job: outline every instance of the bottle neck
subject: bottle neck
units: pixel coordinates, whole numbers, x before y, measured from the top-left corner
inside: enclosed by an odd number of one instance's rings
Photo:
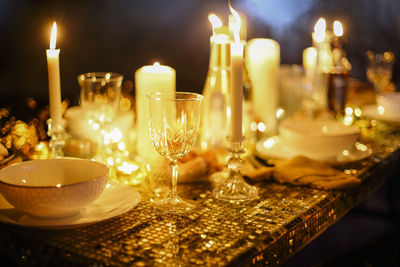
[[[228,40],[224,41],[216,41],[211,38],[210,41],[210,52],[209,69],[214,70],[222,69],[226,69],[230,68],[230,43]]]
[[[346,54],[344,49],[337,47],[333,49],[332,54],[333,63],[332,70],[333,73],[338,73],[345,74],[349,73],[351,69],[351,65],[347,58],[346,59]]]

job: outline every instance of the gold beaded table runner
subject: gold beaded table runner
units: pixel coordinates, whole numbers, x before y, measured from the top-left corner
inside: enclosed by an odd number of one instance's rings
[[[207,266],[280,265],[349,211],[371,192],[381,185],[392,172],[399,168],[400,158],[400,133],[394,132],[376,137],[376,138],[371,144],[375,153],[367,159],[338,167],[346,173],[356,175],[363,180],[361,185],[348,190],[340,190],[326,191],[305,187],[280,184],[272,181],[257,183],[259,190],[259,197],[252,201],[239,204],[232,204],[214,199],[211,194],[210,184],[188,184],[179,186],[180,195],[197,203],[195,209],[185,216],[165,215],[152,208],[145,196],[136,208],[120,216],[93,225],[67,230],[43,230],[26,228],[0,223],[0,253],[18,264],[37,265],[72,265],[151,266],[158,265]]]

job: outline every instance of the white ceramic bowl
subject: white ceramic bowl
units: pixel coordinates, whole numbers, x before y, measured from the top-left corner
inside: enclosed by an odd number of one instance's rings
[[[313,158],[327,159],[328,158],[334,157],[346,149],[350,150],[353,148],[360,134],[359,129],[353,126],[347,126],[335,120],[318,120],[306,119],[302,120],[286,119],[280,123],[279,128],[280,137],[286,145],[296,153]]]
[[[394,93],[389,93],[377,94],[376,99],[377,105],[383,107],[384,111],[384,115],[385,115],[389,116],[387,117],[400,118],[400,92],[392,92]]]
[[[57,218],[69,216],[75,214],[82,208],[93,202],[103,191],[107,182],[109,171],[108,167],[104,164],[88,160],[78,159],[65,159],[58,159],[35,160],[23,162],[11,165],[0,170],[0,191],[9,203],[19,210],[38,217]]]

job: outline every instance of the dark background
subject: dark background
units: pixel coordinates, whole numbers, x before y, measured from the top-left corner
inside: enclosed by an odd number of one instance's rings
[[[227,0],[148,0],[144,1],[124,0],[108,1],[104,0],[90,1],[40,1],[28,0],[12,1],[0,0],[0,104],[19,101],[27,97],[34,97],[39,103],[48,104],[47,70],[45,51],[49,45],[49,38],[52,22],[56,21],[58,25],[58,34],[57,47],[61,49],[60,60],[61,68],[62,96],[71,100],[72,104],[78,104],[79,88],[75,78],[81,73],[95,71],[110,71],[122,73],[126,80],[133,80],[135,70],[144,65],[151,64],[156,60],[177,70],[177,90],[201,92],[207,71],[209,52],[209,37],[212,30],[207,18],[210,12],[215,12],[227,25],[227,17],[229,13]],[[302,51],[305,47],[311,46],[311,33],[318,17],[322,16],[326,18],[328,27],[332,27],[333,20],[338,19],[343,22],[348,42],[347,47],[348,57],[353,65],[352,76],[365,81],[365,50],[370,49],[377,51],[391,50],[398,56],[400,47],[400,1],[396,0],[264,0],[232,0],[232,5],[248,17],[248,38],[261,37],[272,38],[278,41],[281,47],[281,60],[283,64],[301,63]],[[393,80],[397,85],[400,81],[399,69],[396,64]]]

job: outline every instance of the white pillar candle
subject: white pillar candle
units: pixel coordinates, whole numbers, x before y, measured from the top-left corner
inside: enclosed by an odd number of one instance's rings
[[[149,104],[146,95],[157,91],[168,92],[174,92],[176,85],[176,74],[174,69],[168,66],[161,65],[157,62],[152,65],[144,66],[136,71],[135,76],[136,98],[136,108],[137,122],[136,126],[137,136],[137,152],[139,156],[146,160],[150,159],[158,155],[152,144],[149,131]]]
[[[61,115],[61,95],[60,80],[59,57],[60,49],[55,49],[56,44],[57,27],[55,21],[51,32],[50,45],[50,49],[46,49],[48,70],[49,93],[50,115],[53,124],[60,124],[62,116]]]
[[[246,64],[250,81],[252,82],[253,94],[254,112],[255,116],[265,124],[265,130],[270,131],[275,130],[277,121],[276,116],[276,112],[278,104],[278,76],[280,65],[280,47],[278,43],[271,39],[257,38],[249,41],[246,47]]]
[[[329,73],[331,69],[332,65],[332,55],[330,45],[331,33],[326,31],[326,22],[324,18],[320,18],[317,22],[314,27],[314,32],[312,33],[313,45],[317,50],[317,60],[318,72],[323,73]]]

